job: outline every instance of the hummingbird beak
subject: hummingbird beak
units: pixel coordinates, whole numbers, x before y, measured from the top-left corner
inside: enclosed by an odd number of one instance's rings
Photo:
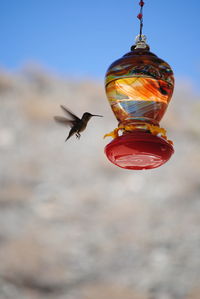
[[[104,117],[101,115],[92,115],[93,118],[93,116],[100,117]]]

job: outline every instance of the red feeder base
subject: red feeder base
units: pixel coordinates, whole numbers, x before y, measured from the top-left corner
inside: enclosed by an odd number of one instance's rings
[[[150,169],[158,167],[162,165],[168,161],[174,152],[173,146],[166,140],[160,137],[153,135],[150,133],[139,131],[135,131],[118,137],[116,138],[105,147],[105,153],[110,161],[114,164],[122,168],[136,170]]]

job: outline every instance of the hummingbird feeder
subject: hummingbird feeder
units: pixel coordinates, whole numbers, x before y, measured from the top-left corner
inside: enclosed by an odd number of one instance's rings
[[[118,122],[118,128],[114,129],[111,133],[105,135],[105,137],[110,136],[114,138],[105,148],[105,153],[110,161],[121,168],[137,170],[148,169],[159,167],[169,160],[174,151],[172,141],[168,140],[166,134],[166,130],[160,127],[159,123],[163,116],[167,108],[173,93],[174,85],[174,79],[173,72],[169,64],[152,53],[146,42],[146,36],[142,34],[143,22],[143,11],[144,1],[139,1],[140,11],[137,17],[140,21],[140,33],[136,38],[135,45],[131,46],[131,51],[111,64],[107,71],[105,79],[105,87],[108,100]]]

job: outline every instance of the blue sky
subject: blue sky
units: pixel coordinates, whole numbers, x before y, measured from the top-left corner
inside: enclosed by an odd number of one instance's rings
[[[57,0],[0,0],[0,35],[1,39],[0,52],[0,67],[5,69],[14,70],[20,69],[28,63],[34,62],[49,70],[68,75],[103,78],[107,67],[115,60],[128,52],[139,30],[139,22],[136,16],[139,11],[138,1],[132,0],[105,0],[93,1],[89,0],[81,1]],[[200,1],[160,0],[146,0],[144,8],[144,32],[147,36],[151,51],[169,63],[174,70],[176,77],[186,79],[194,83],[197,88],[200,80],[200,38],[199,34],[200,22]]]

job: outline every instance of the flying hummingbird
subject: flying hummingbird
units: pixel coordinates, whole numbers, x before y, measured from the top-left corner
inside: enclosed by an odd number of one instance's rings
[[[65,141],[67,141],[71,136],[75,134],[78,139],[81,137],[80,132],[84,131],[87,125],[87,124],[91,117],[95,116],[100,117],[104,117],[101,115],[95,115],[88,112],[86,112],[83,114],[81,119],[78,117],[68,109],[62,105],[59,106],[67,113],[70,118],[70,119],[64,117],[58,116],[56,116],[54,117],[55,121],[61,124],[72,127],[71,128],[71,129],[68,136]]]

